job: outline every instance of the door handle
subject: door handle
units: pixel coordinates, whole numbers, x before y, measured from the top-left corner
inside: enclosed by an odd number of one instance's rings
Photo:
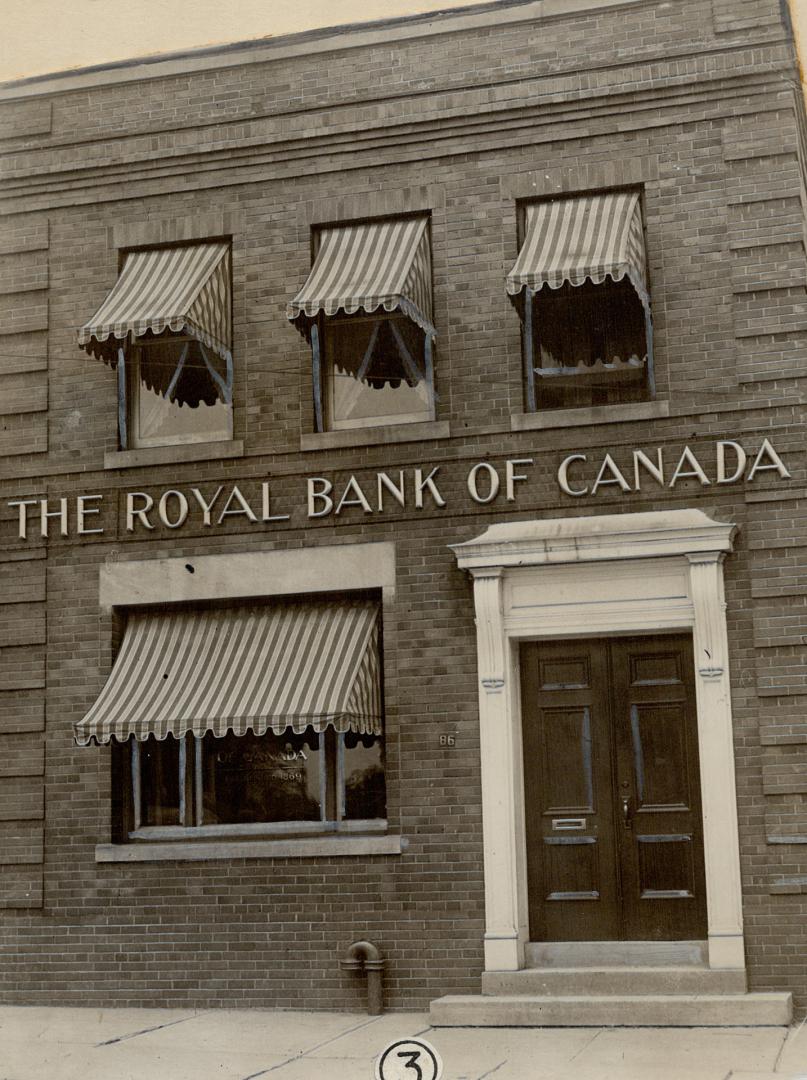
[[[622,803],[623,821],[625,829],[630,829],[631,825],[630,814],[630,797],[626,795],[622,795]]]

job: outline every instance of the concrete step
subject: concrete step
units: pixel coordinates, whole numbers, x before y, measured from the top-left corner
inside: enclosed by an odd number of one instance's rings
[[[499,996],[510,995],[523,996],[527,995],[573,997],[577,995],[702,994],[744,994],[747,988],[745,972],[741,970],[713,970],[706,967],[684,966],[667,966],[654,968],[647,966],[625,967],[606,967],[595,968],[530,968],[509,972],[485,972],[482,976],[482,994]]]
[[[526,944],[526,962],[528,967],[597,968],[610,966],[623,967],[652,966],[704,966],[708,959],[708,943],[703,941],[571,941],[567,942],[531,942]]]
[[[556,1027],[659,1026],[704,1027],[787,1026],[792,1020],[792,996],[788,993],[717,994],[581,995],[560,997],[537,995],[466,995],[446,996],[430,1003],[430,1023],[436,1027]]]

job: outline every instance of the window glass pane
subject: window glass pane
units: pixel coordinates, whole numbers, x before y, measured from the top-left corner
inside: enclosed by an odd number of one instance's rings
[[[328,419],[330,428],[346,428],[430,420],[432,416],[431,395],[425,379],[423,332],[408,319],[378,316],[373,318],[363,317],[325,322],[324,336]],[[407,358],[392,329],[393,321],[408,354]]]
[[[204,361],[198,342],[170,338],[151,342],[138,348],[134,354],[136,370],[133,382],[133,400],[130,404],[130,420],[137,444],[228,439],[231,431],[231,407],[219,399],[219,386]],[[208,360],[216,374],[226,383],[226,366],[211,350],[207,350]],[[183,349],[187,345],[186,359],[178,371]]]
[[[584,406],[644,400],[647,396],[646,356],[647,352],[644,310],[637,294],[627,278],[617,282],[607,280],[597,285],[587,282],[580,286],[565,284],[558,290],[543,287],[534,299],[534,329],[537,403],[539,408]],[[575,368],[574,372],[566,374],[541,374],[544,370],[562,367]],[[602,365],[612,365],[610,370]]]
[[[344,778],[345,788],[344,819],[351,820],[386,819],[386,796],[383,754],[383,739],[379,736],[358,736],[348,732],[344,737]]]
[[[261,736],[248,733],[242,736],[228,735],[220,739],[209,733],[203,737],[203,824],[266,822],[315,821],[321,818],[322,739],[309,728],[301,736],[288,731],[280,735],[269,732]]]
[[[146,741],[139,744],[141,787],[141,824],[150,826],[179,824],[179,741],[171,735],[161,742],[150,736]]]

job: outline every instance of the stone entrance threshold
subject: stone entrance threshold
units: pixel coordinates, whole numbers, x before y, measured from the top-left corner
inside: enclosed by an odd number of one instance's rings
[[[480,995],[449,995],[431,1002],[430,1021],[436,1027],[468,1026],[493,1027],[748,1027],[789,1026],[793,1014],[791,993],[748,992],[745,970],[709,968],[705,943],[603,943],[530,944],[527,948],[528,967],[510,972],[485,971]],[[803,1068],[807,1078],[807,1059]]]

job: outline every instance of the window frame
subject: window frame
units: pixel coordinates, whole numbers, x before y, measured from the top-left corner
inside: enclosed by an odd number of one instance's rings
[[[141,745],[134,736],[122,745],[127,761],[124,771],[129,773],[129,812],[124,811],[125,820],[123,832],[127,840],[211,839],[238,836],[318,836],[336,834],[387,833],[389,818],[345,819],[345,735],[328,728],[319,734],[323,740],[320,791],[321,816],[319,820],[203,824],[203,737],[188,733],[179,740],[179,823],[174,825],[142,825],[142,778],[140,766]],[[384,734],[379,736],[383,762],[384,758]],[[334,818],[329,817],[329,802],[335,807]],[[333,791],[333,799],[328,798],[329,786]]]
[[[398,600],[395,543],[387,539],[353,543],[321,543],[286,549],[253,549],[249,551],[197,555],[193,561],[197,572],[189,577],[186,556],[153,557],[104,565],[99,581],[99,598],[105,632],[98,643],[113,660],[122,639],[127,611],[168,604],[223,605],[249,600],[317,599],[329,594],[350,599],[372,596],[380,605],[379,639],[382,708],[386,705],[389,680],[397,686]],[[399,783],[400,779],[399,736],[396,724],[391,731],[384,721],[383,732],[387,820],[375,819],[365,835],[345,829],[339,834],[332,833],[239,837],[229,825],[227,835],[203,838],[193,829],[183,835],[182,826],[172,827],[170,833],[147,840],[129,835],[133,825],[133,796],[129,762],[131,738],[123,743],[113,738],[108,747],[110,791],[107,839],[95,846],[96,862],[146,862],[188,857],[197,860],[240,857],[247,844],[255,858],[401,854],[406,842],[400,833]]]
[[[119,438],[121,449],[127,450],[148,449],[164,446],[180,446],[224,442],[231,442],[233,438],[233,401],[222,402],[227,411],[227,426],[225,434],[215,434],[204,432],[163,436],[141,437],[139,430],[139,411],[141,387],[140,368],[143,352],[149,348],[149,341],[138,340],[126,347],[123,360],[124,376],[123,400],[120,404],[121,415],[125,409],[125,429],[119,428]],[[186,334],[172,335],[172,342],[179,344],[187,342],[192,343],[198,339]],[[233,390],[232,381],[229,390],[231,400]]]
[[[654,368],[653,327],[649,312],[645,309],[645,344],[647,360],[644,366],[646,395],[639,401],[616,401],[598,405],[577,404],[539,407],[537,403],[535,354],[538,343],[535,327],[536,319],[534,305],[538,294],[526,284],[521,293],[523,311],[518,311],[521,333],[522,355],[522,380],[525,415],[549,415],[561,411],[586,410],[601,408],[608,410],[625,406],[645,405],[656,400],[656,388]],[[648,254],[646,213],[644,185],[621,185],[617,187],[563,191],[539,198],[530,197],[516,200],[517,257],[526,239],[527,206],[568,200],[583,196],[607,195],[629,192],[638,193],[644,246],[648,296],[653,296]],[[575,377],[570,374],[559,377],[570,378]]]
[[[560,296],[561,290],[531,292],[532,314],[532,366],[537,413],[548,413],[559,409],[592,408],[642,404],[652,400],[648,367],[647,328],[641,301],[625,277],[616,283],[609,275],[604,282],[574,287],[566,283],[560,288],[568,290],[565,296]],[[635,364],[626,356],[620,356],[620,366],[609,369],[608,349],[598,365],[582,366],[582,355],[577,357],[577,363],[570,366],[563,363],[564,356],[556,366],[541,366],[541,348],[547,343],[541,334],[541,324],[554,325],[554,336],[563,338],[564,334],[558,331],[558,321],[569,315],[579,323],[586,323],[591,313],[592,302],[597,302],[594,290],[601,290],[602,321],[613,326],[621,321],[614,314],[624,302],[617,293],[624,284],[630,291],[637,310],[631,316],[643,320],[639,350],[640,362]],[[546,402],[554,390],[561,400],[556,404]],[[592,394],[594,400],[581,402],[574,399],[580,395]],[[614,400],[595,400],[600,390]],[[593,334],[583,346],[585,352],[594,339]],[[564,303],[569,305],[568,314],[558,310]],[[575,339],[572,329],[568,334],[568,340]],[[590,285],[587,295],[583,291]],[[635,322],[631,329],[637,330]]]
[[[389,419],[380,421],[374,417],[367,420],[349,420],[333,421],[334,391],[333,361],[328,357],[327,332],[329,325],[367,323],[380,326],[384,322],[407,322],[407,317],[403,312],[378,309],[374,312],[350,315],[339,314],[330,316],[319,313],[316,324],[318,354],[314,363],[314,390],[317,412],[318,433],[338,431],[361,431],[436,421],[436,394],[434,382],[434,361],[435,343],[432,335],[416,327],[423,335],[423,369],[422,374],[428,398],[428,409],[421,414],[390,415]]]
[[[421,420],[402,420],[394,416],[385,422],[333,428],[328,419],[327,399],[329,392],[325,384],[325,322],[348,317],[340,313],[331,316],[319,311],[310,326],[310,344],[312,352],[312,384],[314,408],[314,433],[319,435],[335,432],[382,430],[399,426],[409,427],[418,423],[434,423],[437,418],[437,399],[434,369],[436,334],[424,331],[424,372],[430,399],[430,416]],[[390,212],[346,219],[341,217],[333,221],[323,220],[310,224],[309,244],[310,250],[310,273],[316,262],[320,248],[322,232],[327,229],[426,216],[429,247],[429,283],[433,306],[434,302],[434,249],[432,233],[432,207],[421,209],[407,209],[398,213]],[[368,319],[391,317],[407,318],[400,310],[390,312],[378,307],[374,312],[363,312]]]
[[[232,344],[235,298],[233,284],[233,236],[229,232],[216,235],[202,235],[163,242],[156,240],[152,243],[121,243],[117,249],[118,280],[130,253],[141,251],[146,252],[190,247],[215,243],[227,244],[229,249],[229,310],[228,314],[231,338],[228,366],[229,414],[228,425],[229,435],[212,438],[206,435],[168,437],[156,442],[133,439],[132,411],[129,406],[130,388],[130,367],[136,367],[139,381],[139,359],[133,352],[148,343],[148,339],[134,338],[130,334],[119,343],[117,351],[118,451],[153,450],[160,447],[187,446],[232,442],[234,437],[233,430],[235,371]],[[171,334],[178,340],[198,340],[189,334]]]

